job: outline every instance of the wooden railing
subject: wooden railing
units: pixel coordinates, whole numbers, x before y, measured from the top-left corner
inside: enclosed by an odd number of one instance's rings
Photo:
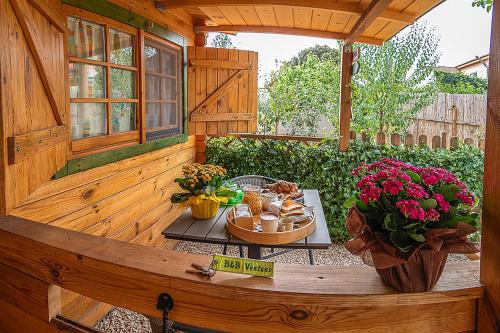
[[[274,279],[251,277],[219,272],[212,279],[186,273],[192,263],[209,264],[211,257],[151,248],[93,236],[41,224],[15,217],[0,217],[0,304],[4,315],[0,316],[0,331],[25,332],[46,328],[57,313],[61,287],[104,302],[156,317],[162,314],[155,309],[158,295],[166,292],[173,298],[174,306],[169,315],[172,320],[194,326],[229,332],[238,332],[250,328],[255,332],[327,332],[403,330],[407,332],[455,332],[470,331],[476,328],[477,299],[483,298],[483,288],[475,277],[478,272],[478,262],[448,264],[440,281],[431,292],[402,294],[384,286],[372,267],[341,267],[276,265]]]

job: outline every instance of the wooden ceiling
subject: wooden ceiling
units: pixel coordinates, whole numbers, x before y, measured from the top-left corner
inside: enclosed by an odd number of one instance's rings
[[[356,41],[380,45],[444,0],[157,0],[156,6],[166,9],[179,16],[190,16],[195,26],[195,31],[247,32],[276,33],[322,37],[345,40],[350,43]]]

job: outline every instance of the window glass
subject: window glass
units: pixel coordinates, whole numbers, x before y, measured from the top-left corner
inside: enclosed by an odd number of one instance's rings
[[[70,103],[72,134],[73,139],[78,139],[102,135],[106,135],[106,125],[107,121],[106,112],[106,103]]]
[[[105,61],[106,58],[105,53],[105,35],[104,26],[75,17],[70,16],[68,19],[68,32],[69,54],[71,57],[75,57],[92,60],[101,61]]]
[[[147,130],[150,131],[154,130],[160,127],[160,116],[161,112],[160,103],[146,103],[146,113],[147,123],[146,121],[147,126]]]
[[[149,100],[160,100],[160,79],[162,79],[158,76],[148,75],[146,75],[146,89],[145,87],[146,98]]]
[[[144,52],[145,56],[145,68],[147,72],[154,73],[160,73],[160,50],[154,47],[146,45],[145,48]]]
[[[177,111],[176,108],[176,104],[172,103],[162,103],[162,119],[164,126],[169,127],[175,127],[177,123],[176,118]]]
[[[175,101],[177,93],[176,92],[176,81],[175,79],[167,78],[162,78],[161,81],[161,98],[162,100]]]
[[[135,73],[131,71],[115,68],[111,68],[111,98],[125,98],[130,99],[135,98],[135,86],[136,88],[135,79]]]
[[[113,132],[124,132],[131,131],[136,129],[136,112],[134,103],[112,103],[112,128]]]
[[[134,46],[135,44],[133,35],[110,28],[110,62],[116,64],[128,66],[132,66],[135,65],[135,51]]]
[[[100,20],[96,17],[91,21],[81,17],[68,16],[67,20],[68,28],[68,46],[70,57],[69,71],[70,89],[69,93],[72,137],[77,140],[99,136],[115,135],[114,139],[108,142],[105,137],[101,140],[89,140],[72,146],[73,153],[77,154],[81,152],[121,143],[130,142],[132,136],[139,143],[140,134],[137,130],[137,121],[139,100],[137,96],[137,77],[139,70],[136,61],[136,51],[137,40],[133,32],[135,28],[127,29],[122,26],[127,32],[117,29],[111,20],[99,25]],[[120,136],[118,134],[132,131],[136,133]]]
[[[180,134],[182,130],[182,84],[181,69],[180,65],[181,53],[180,49],[167,44],[145,39],[145,85],[146,107],[146,117],[147,139],[151,139]]]
[[[176,54],[168,51],[162,51],[161,56],[163,74],[174,76],[176,75],[177,67],[177,58]]]
[[[70,98],[105,98],[106,74],[105,76],[106,71],[103,66],[99,66],[77,63],[70,63],[69,66],[70,90]]]

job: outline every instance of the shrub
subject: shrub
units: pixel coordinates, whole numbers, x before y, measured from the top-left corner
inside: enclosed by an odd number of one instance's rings
[[[249,174],[257,174],[297,182],[301,188],[311,188],[319,191],[332,239],[342,242],[350,238],[344,226],[347,209],[343,206],[344,202],[356,192],[356,180],[350,172],[362,162],[371,163],[383,157],[392,157],[422,167],[438,167],[448,169],[464,182],[474,194],[480,197],[482,193],[483,161],[483,153],[478,149],[463,145],[454,150],[432,149],[425,147],[408,148],[403,146],[381,146],[370,142],[354,141],[347,152],[338,152],[338,140],[328,139],[317,145],[310,146],[293,141],[243,139],[228,138],[212,138],[207,147],[207,162],[225,167],[230,177]]]

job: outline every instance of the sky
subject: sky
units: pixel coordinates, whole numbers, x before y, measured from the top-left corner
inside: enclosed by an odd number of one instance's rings
[[[472,0],[447,0],[419,19],[419,21],[426,21],[428,25],[436,28],[436,33],[440,38],[439,50],[441,54],[439,65],[444,66],[454,66],[479,56],[486,55],[489,51],[491,20],[491,14],[480,8],[471,7]],[[303,49],[318,44],[333,46],[338,45],[336,40],[306,37],[269,34],[238,33],[232,40],[237,49],[249,50],[258,52],[260,73],[259,78],[259,85],[263,84],[263,78],[271,71],[277,68],[282,61],[289,59]],[[210,45],[212,34],[209,38],[208,45]]]

